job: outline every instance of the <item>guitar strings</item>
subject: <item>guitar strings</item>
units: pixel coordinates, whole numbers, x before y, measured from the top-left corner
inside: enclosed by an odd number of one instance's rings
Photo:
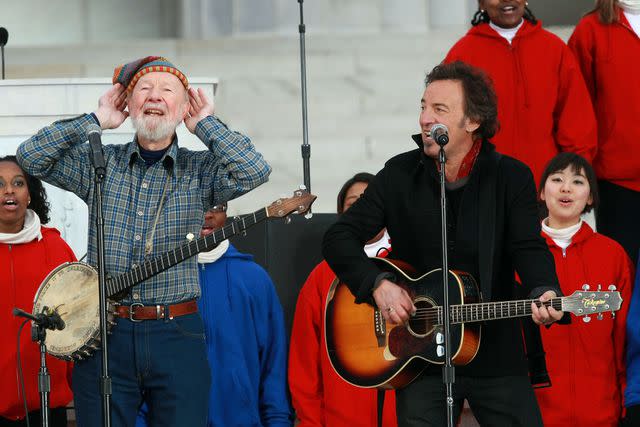
[[[517,304],[521,305],[524,315],[531,315],[531,307],[529,303],[534,303],[539,307],[543,304],[537,300],[522,300],[520,301],[513,301],[497,304],[507,304],[508,307],[496,307],[495,303],[484,303],[469,305],[463,305],[451,306],[452,310],[451,317],[458,319],[463,318],[483,318],[486,316],[495,317],[498,313],[503,314],[505,308],[510,315],[504,316],[496,316],[500,318],[511,317],[519,317],[518,308]],[[442,307],[431,307],[425,308],[419,308],[410,320],[415,320],[440,321],[443,315]],[[552,306],[557,310],[561,310],[561,302],[560,299],[544,302],[545,307]],[[511,312],[515,307],[515,313]]]

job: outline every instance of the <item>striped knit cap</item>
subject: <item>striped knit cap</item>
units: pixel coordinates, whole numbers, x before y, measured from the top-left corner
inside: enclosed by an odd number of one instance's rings
[[[115,68],[112,80],[113,84],[120,83],[127,88],[127,92],[131,92],[140,78],[144,75],[151,72],[167,72],[173,74],[181,81],[185,88],[188,88],[188,81],[185,75],[170,62],[165,58],[157,56],[148,56],[117,67]]]

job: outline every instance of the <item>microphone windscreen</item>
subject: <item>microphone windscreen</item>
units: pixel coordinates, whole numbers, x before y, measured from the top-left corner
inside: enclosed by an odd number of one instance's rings
[[[2,27],[0,27],[0,46],[4,46],[7,44],[8,38],[8,32],[6,28]]]

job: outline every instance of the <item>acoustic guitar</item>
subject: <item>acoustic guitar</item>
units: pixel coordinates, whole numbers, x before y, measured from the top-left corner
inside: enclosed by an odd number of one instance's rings
[[[381,269],[396,274],[396,283],[409,293],[417,310],[406,325],[398,325],[385,321],[380,309],[367,304],[356,304],[354,297],[346,285],[335,278],[326,300],[325,339],[329,358],[336,373],[346,381],[356,386],[374,388],[401,388],[416,378],[428,364],[445,364],[444,342],[442,269],[436,269],[417,278],[411,278],[416,273],[410,266],[400,261],[378,258],[371,258]],[[539,300],[523,300],[481,303],[478,285],[470,274],[458,271],[449,271],[449,293],[451,326],[452,362],[456,365],[465,365],[472,361],[478,352],[481,340],[481,322],[498,319],[525,317],[532,315],[531,302],[541,305]],[[619,310],[622,302],[620,294],[612,284],[607,291],[595,290],[591,292],[587,284],[582,290],[577,290],[570,296],[554,298],[543,305],[581,316],[595,314],[602,320],[602,312]]]

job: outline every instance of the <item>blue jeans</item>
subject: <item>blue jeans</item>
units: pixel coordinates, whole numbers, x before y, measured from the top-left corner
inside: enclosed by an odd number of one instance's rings
[[[134,427],[138,410],[144,400],[149,409],[148,419],[151,426],[206,426],[208,407],[208,399],[211,376],[206,354],[203,324],[199,312],[167,320],[147,320],[140,322],[133,322],[127,319],[117,318],[112,333],[108,336],[109,374],[112,380],[111,417],[113,427]],[[98,351],[86,360],[75,363],[73,374],[73,389],[78,427],[102,426],[102,396],[100,392],[100,381],[102,374],[102,353]]]

